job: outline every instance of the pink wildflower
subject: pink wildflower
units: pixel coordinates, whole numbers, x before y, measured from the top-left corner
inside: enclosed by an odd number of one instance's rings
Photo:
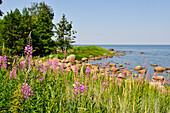
[[[85,72],[86,74],[90,74],[91,73],[91,69],[89,68],[87,68]]]
[[[103,82],[102,85],[104,87],[106,87],[108,84],[108,82]]]
[[[33,90],[31,90],[29,85],[24,83],[23,84],[20,91],[21,91],[21,95],[25,96],[23,97],[26,98],[28,100],[30,95],[33,96]]]

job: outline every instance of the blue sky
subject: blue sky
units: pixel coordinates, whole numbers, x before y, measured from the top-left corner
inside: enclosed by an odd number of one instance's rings
[[[166,44],[170,45],[170,0],[44,0],[45,3],[53,8],[55,15],[53,22],[56,23],[61,19],[63,12],[69,21],[73,21],[73,29],[77,31],[76,44],[133,44],[137,45],[146,44],[162,44],[162,45]],[[30,7],[32,2],[41,2],[41,0],[3,0],[3,2],[0,6],[0,9],[6,14],[7,11],[13,10],[17,8],[21,10],[25,7]]]

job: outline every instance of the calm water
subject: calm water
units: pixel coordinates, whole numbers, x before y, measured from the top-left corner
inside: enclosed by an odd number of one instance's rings
[[[122,64],[125,66],[124,62],[125,63],[129,63],[131,64],[126,67],[129,69],[134,69],[135,66],[139,65],[143,66],[144,63],[147,58],[147,63],[146,68],[149,69],[150,74],[154,73],[154,67],[150,66],[150,64],[156,64],[160,67],[170,67],[170,45],[95,45],[102,47],[106,49],[112,48],[116,51],[126,51],[127,54],[124,56],[120,56],[118,57],[114,56],[113,58],[109,58],[108,57],[107,62],[110,62]],[[100,61],[94,61],[89,63],[102,63],[106,61],[103,59]],[[144,54],[140,54],[140,52],[144,52]],[[164,73],[165,76],[168,74]],[[133,52],[128,52],[131,51]]]

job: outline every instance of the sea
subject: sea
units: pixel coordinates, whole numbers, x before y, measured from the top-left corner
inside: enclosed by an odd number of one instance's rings
[[[113,56],[113,58],[101,59],[103,60],[95,61],[89,61],[89,63],[100,63],[104,64],[104,62],[107,62],[121,64],[125,66],[123,67],[127,67],[128,71],[130,69],[134,70],[134,66],[135,67],[139,65],[144,66],[145,61],[146,63],[146,68],[149,69],[149,75],[150,73],[151,77],[154,72],[154,68],[156,68],[150,65],[153,64],[157,64],[159,68],[160,67],[170,67],[170,45],[94,45],[107,49],[112,48],[116,51],[126,51],[126,55],[124,56]],[[160,75],[166,76],[164,77],[167,78],[167,76],[170,76],[165,72]],[[125,65],[125,63],[130,63],[130,65]],[[87,46],[85,45],[78,45],[81,46]],[[143,54],[140,53],[143,52]]]

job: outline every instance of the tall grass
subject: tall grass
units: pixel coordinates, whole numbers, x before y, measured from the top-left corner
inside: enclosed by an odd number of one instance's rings
[[[89,55],[92,55],[96,57],[100,55],[104,55],[102,54],[107,53],[109,55],[111,55],[110,51],[101,47],[96,46],[92,45],[88,45],[90,46],[80,46],[72,47],[74,48],[67,50],[69,51],[73,51],[71,52],[67,52],[66,56],[65,57],[65,58],[71,54],[72,54],[76,55],[76,59],[79,60],[80,60],[84,57],[89,58]],[[64,59],[64,53],[60,53],[56,54],[53,54],[50,56],[54,57],[58,57],[60,59]],[[44,57],[46,58],[50,57],[48,56]]]
[[[78,74],[72,71],[66,71],[66,69],[57,65],[57,62],[52,62],[48,61],[45,65],[38,60],[32,61],[30,67],[25,63],[26,67],[22,69],[21,61],[16,61],[12,69],[1,68],[0,73],[0,112],[121,112],[119,113],[128,112],[138,112],[142,113],[147,112],[151,112],[164,113],[169,112],[170,98],[168,93],[151,86],[149,84],[145,79],[139,78],[137,81],[131,78],[122,80],[115,77],[116,76],[100,75],[98,74],[96,75],[92,73],[87,75],[83,71],[83,67],[78,70]],[[33,96],[29,94],[29,99],[25,98],[21,91],[23,83],[27,83],[33,91]],[[12,77],[12,78],[9,77],[10,73],[10,70],[14,70],[15,67],[16,71],[16,78]],[[87,86],[87,91],[85,90],[81,93],[82,89],[80,87],[80,83],[82,86]],[[75,91],[76,86],[79,87]],[[27,59],[24,60],[28,63]],[[77,86],[77,81],[79,83]]]

